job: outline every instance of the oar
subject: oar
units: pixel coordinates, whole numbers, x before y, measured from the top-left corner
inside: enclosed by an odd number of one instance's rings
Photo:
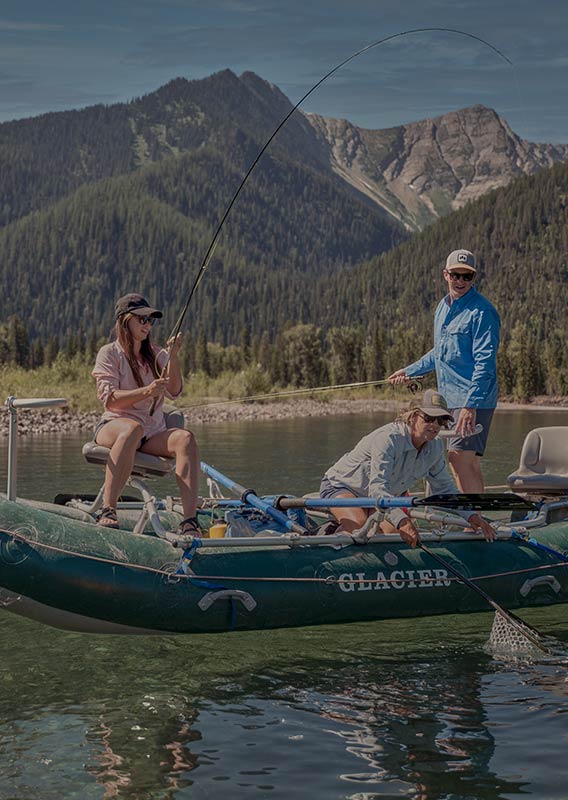
[[[501,606],[482,589],[476,584],[464,575],[445,559],[432,551],[419,540],[418,547],[452,574],[461,582],[479,595],[498,613],[519,633],[529,641],[534,646],[542,652],[550,655],[550,651],[542,645],[539,632],[534,629],[511,612]]]
[[[303,534],[307,533],[306,529],[294,522],[285,514],[280,511],[270,502],[263,498],[259,497],[253,489],[248,489],[234,481],[205,462],[201,462],[201,469],[203,473],[227,488],[238,496],[242,503],[253,507],[262,511],[284,527],[287,531]]]
[[[533,510],[537,508],[536,504],[519,495],[512,493],[458,493],[454,494],[444,494],[434,495],[424,498],[413,498],[412,506],[434,506],[452,508],[464,510],[492,510],[496,511]]]
[[[370,498],[372,497],[300,498],[278,497],[275,501],[276,507],[283,510],[298,508],[307,508],[354,507],[386,509],[396,507],[402,508],[432,506],[461,510],[532,510],[536,508],[535,504],[518,495],[506,493],[500,494],[457,494],[440,494],[422,498],[414,496],[390,497]]]

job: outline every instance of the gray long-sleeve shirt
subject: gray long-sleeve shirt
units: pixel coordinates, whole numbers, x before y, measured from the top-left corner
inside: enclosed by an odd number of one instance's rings
[[[422,478],[427,480],[433,493],[456,493],[456,488],[445,463],[443,444],[438,438],[428,442],[419,451],[413,446],[409,427],[401,422],[394,422],[380,427],[361,439],[353,449],[341,457],[324,475],[338,489],[344,488],[359,497],[389,497],[400,496]],[[407,517],[401,509],[391,509],[386,517],[396,526]]]

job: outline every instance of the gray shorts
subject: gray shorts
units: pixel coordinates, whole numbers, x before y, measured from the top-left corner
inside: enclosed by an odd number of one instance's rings
[[[476,424],[483,424],[483,430],[478,434],[468,437],[453,437],[447,440],[447,449],[453,451],[475,451],[476,455],[483,456],[485,451],[490,427],[495,409],[493,408],[478,408],[476,411]],[[455,408],[450,410],[456,421],[460,413],[461,408]]]
[[[347,487],[342,487],[334,486],[330,480],[325,476],[321,479],[320,490],[320,497],[328,499],[344,494],[347,492],[355,496],[355,493]]]

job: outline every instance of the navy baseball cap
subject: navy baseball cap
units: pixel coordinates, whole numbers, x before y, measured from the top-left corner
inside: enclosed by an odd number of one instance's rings
[[[119,298],[115,305],[115,318],[117,319],[125,314],[130,313],[142,316],[149,316],[158,318],[162,318],[163,314],[162,312],[150,306],[147,300],[140,293],[130,293]]]

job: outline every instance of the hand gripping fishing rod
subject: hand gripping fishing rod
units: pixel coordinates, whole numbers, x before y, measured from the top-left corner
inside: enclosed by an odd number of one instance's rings
[[[433,32],[439,32],[455,34],[479,42],[487,47],[513,68],[513,63],[505,54],[493,45],[479,36],[457,29],[442,27],[424,27],[426,28],[411,29],[392,34],[367,45],[350,55],[330,70],[311,87],[291,109],[277,126],[262,147],[243,178],[226,209],[216,229],[194,281],[186,301],[168,339],[176,337],[179,333],[192,299],[210,263],[219,239],[220,234],[229,215],[241,192],[259,161],[276,136],[292,115],[317,88],[343,67],[363,54],[393,40],[414,34]],[[162,378],[168,368],[170,357],[170,351],[160,374]],[[157,400],[154,399],[150,413],[153,414]]]

